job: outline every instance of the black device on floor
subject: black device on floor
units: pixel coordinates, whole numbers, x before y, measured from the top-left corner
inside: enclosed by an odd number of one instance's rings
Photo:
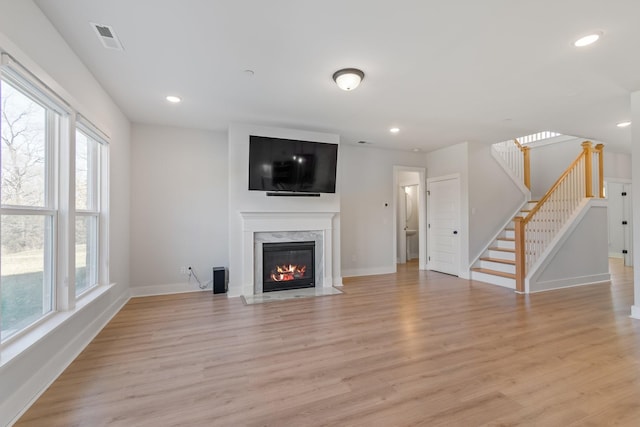
[[[228,289],[228,270],[223,267],[213,267],[213,293],[216,294],[226,293]]]

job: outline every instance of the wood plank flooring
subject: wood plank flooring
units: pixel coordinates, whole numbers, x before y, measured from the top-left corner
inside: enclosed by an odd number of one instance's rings
[[[414,264],[401,266],[397,274],[345,279],[344,294],[247,306],[238,298],[198,293],[132,299],[22,418],[17,426],[470,426],[499,425],[573,426],[640,425],[640,321],[628,318],[633,301],[632,270],[613,259],[611,266],[614,282],[524,296],[507,289],[432,272],[418,272]]]

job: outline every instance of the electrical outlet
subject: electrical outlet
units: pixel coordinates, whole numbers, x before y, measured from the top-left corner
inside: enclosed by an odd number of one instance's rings
[[[180,269],[180,274],[187,274],[187,267],[185,266],[181,266]]]

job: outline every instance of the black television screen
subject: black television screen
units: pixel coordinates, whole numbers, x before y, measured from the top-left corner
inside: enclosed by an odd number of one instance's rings
[[[251,135],[249,150],[249,190],[320,193],[335,193],[337,155],[338,145],[334,144],[275,138]]]

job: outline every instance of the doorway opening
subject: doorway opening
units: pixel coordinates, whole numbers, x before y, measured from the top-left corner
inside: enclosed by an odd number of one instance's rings
[[[398,265],[417,266],[418,269],[426,270],[426,184],[425,180],[426,172],[425,168],[398,166],[394,166],[394,184],[393,197],[394,201],[393,222],[393,261],[397,272]]]

